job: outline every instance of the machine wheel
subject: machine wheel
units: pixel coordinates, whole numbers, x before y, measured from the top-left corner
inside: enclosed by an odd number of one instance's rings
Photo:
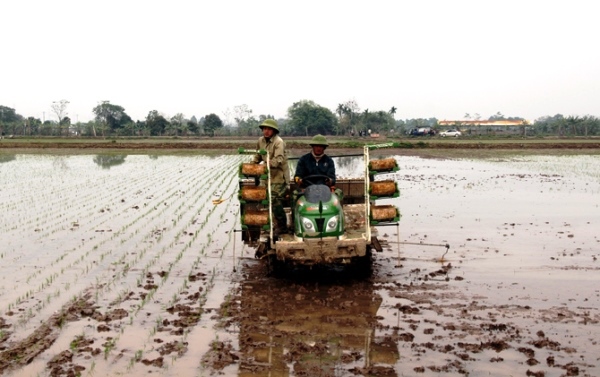
[[[368,248],[365,256],[357,257],[353,262],[353,268],[355,272],[361,276],[367,276],[371,275],[372,271],[372,251]]]
[[[280,275],[286,270],[287,266],[285,262],[281,261],[278,260],[275,254],[270,254],[267,258],[267,262],[268,274],[272,276],[278,276]]]

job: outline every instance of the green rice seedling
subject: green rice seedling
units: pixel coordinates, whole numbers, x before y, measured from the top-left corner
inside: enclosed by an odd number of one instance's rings
[[[104,350],[104,359],[107,360],[108,356],[115,345],[115,339],[110,339],[105,343]]]
[[[69,347],[72,352],[75,352],[77,350],[79,343],[79,339],[77,336],[72,342],[71,340]]]

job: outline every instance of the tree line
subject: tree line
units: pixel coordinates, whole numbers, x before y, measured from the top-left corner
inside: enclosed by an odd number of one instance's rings
[[[144,120],[133,120],[122,106],[103,101],[93,108],[94,119],[87,122],[73,122],[68,115],[69,100],[54,101],[50,106],[54,119],[44,120],[30,116],[26,117],[15,112],[13,108],[0,105],[0,131],[2,136],[11,135],[17,136],[92,137],[105,137],[128,136],[137,137],[160,136],[260,136],[259,124],[266,119],[275,117],[269,114],[254,115],[252,110],[246,105],[235,106],[232,110],[227,109],[221,116],[213,113],[200,117],[192,116],[188,118],[181,113],[168,117],[156,110],[151,110]],[[352,100],[341,103],[333,111],[310,100],[302,100],[292,104],[288,109],[286,118],[278,119],[281,134],[288,136],[311,136],[316,134],[333,135],[354,135],[376,133],[392,137],[406,135],[411,129],[427,127],[440,130],[437,118],[394,119],[398,109],[393,106],[389,109],[372,111],[365,109],[361,110],[356,101]],[[533,124],[523,125],[522,134],[532,136],[600,136],[600,118],[593,116],[565,116],[557,114],[553,116],[544,116],[535,120]],[[519,117],[505,116],[498,112],[489,117],[488,120],[525,120]],[[463,118],[478,120],[482,118],[479,114],[471,115],[467,113]]]

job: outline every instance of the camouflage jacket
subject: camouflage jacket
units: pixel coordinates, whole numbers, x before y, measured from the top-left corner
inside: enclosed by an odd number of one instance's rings
[[[269,153],[270,163],[270,174],[272,183],[284,183],[288,185],[290,181],[290,176],[288,162],[285,147],[285,143],[282,138],[277,135],[275,135],[267,140],[264,136],[259,138],[257,144],[257,150],[265,149]],[[255,163],[266,162],[266,155],[255,154],[253,161]]]

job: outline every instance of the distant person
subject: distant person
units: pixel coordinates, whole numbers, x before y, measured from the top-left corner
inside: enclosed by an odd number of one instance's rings
[[[264,135],[258,139],[257,146],[257,151],[262,149],[268,151],[270,162],[269,168],[271,183],[272,206],[276,224],[273,231],[277,234],[287,233],[287,218],[283,206],[283,201],[287,193],[290,180],[290,176],[284,141],[279,135],[279,129],[276,120],[272,119],[265,119],[259,126]],[[266,155],[262,155],[258,153],[254,156],[253,163],[266,163]]]
[[[295,172],[294,179],[299,187],[306,187],[307,184],[324,184],[330,187],[334,187],[336,182],[336,177],[335,164],[332,158],[325,154],[325,150],[329,145],[325,137],[319,134],[313,137],[309,144],[312,148],[311,152],[304,155],[299,159]],[[305,177],[316,176],[319,177],[310,178],[304,181]]]

